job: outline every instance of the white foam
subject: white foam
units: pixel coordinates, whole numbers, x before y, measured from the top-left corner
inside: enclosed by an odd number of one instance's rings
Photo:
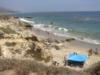
[[[89,38],[84,38],[76,37],[74,38],[80,41],[87,42],[88,43],[95,44],[99,45],[100,44],[100,40],[97,40]]]
[[[69,33],[64,34],[58,33],[54,33],[54,35],[65,37],[70,38],[75,38],[77,40],[85,42],[92,44],[95,44],[100,45],[100,40],[97,40],[89,38],[83,38],[72,35]]]
[[[66,32],[68,32],[68,29],[59,27],[58,30]]]
[[[20,18],[18,19],[24,22],[31,23],[29,24],[34,24],[35,22],[27,20],[24,18]]]
[[[86,37],[83,41],[90,43],[96,44],[100,44],[100,41],[99,40],[95,40],[87,38]]]

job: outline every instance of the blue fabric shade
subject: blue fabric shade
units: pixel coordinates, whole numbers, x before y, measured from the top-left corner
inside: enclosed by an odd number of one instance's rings
[[[87,55],[75,54],[70,54],[68,58],[68,60],[72,61],[81,62],[85,62],[88,58],[88,56]]]

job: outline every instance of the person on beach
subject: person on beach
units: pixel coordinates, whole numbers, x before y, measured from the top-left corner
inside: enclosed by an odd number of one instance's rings
[[[96,48],[95,47],[94,54],[98,54],[98,49]]]
[[[65,55],[64,58],[64,66],[68,65],[67,64],[67,60],[66,56],[68,55]]]
[[[89,49],[88,52],[88,56],[91,56],[93,53],[93,49]]]
[[[50,32],[46,31],[49,37],[50,33]]]

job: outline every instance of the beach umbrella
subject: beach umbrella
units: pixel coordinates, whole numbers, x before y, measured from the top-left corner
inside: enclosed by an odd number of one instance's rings
[[[72,61],[81,62],[85,62],[88,58],[88,56],[87,55],[77,54],[72,54],[74,55],[69,55],[68,60]]]

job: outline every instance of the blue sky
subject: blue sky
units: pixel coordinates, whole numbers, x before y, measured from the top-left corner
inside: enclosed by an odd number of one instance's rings
[[[46,12],[51,11],[100,11],[100,0],[0,0],[0,7],[4,7],[12,10],[23,12],[43,12],[48,11]]]

